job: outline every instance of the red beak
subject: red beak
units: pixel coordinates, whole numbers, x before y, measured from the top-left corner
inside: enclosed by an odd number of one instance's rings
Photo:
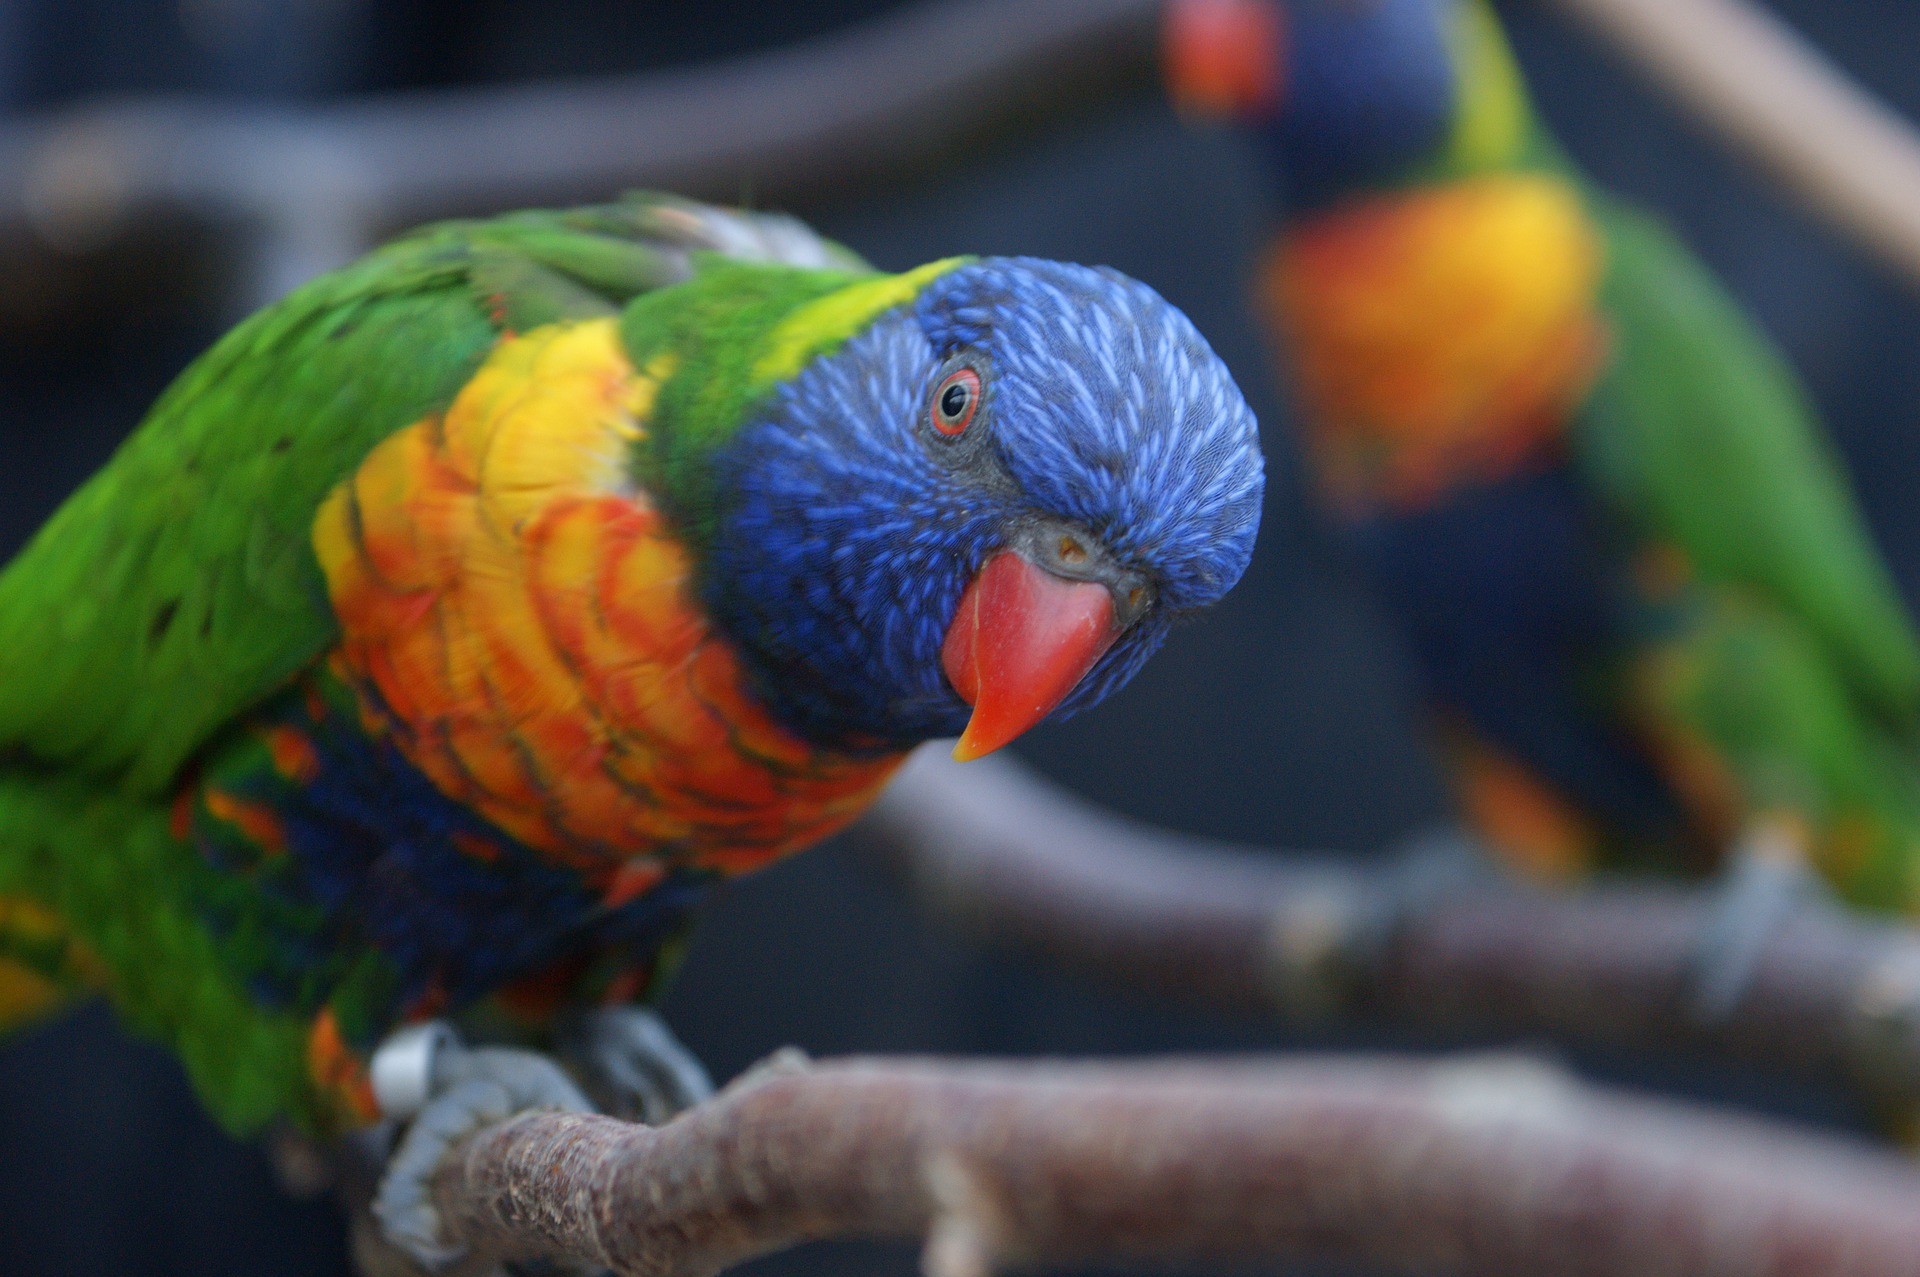
[[[1283,16],[1274,0],[1172,0],[1165,9],[1164,40],[1165,77],[1176,107],[1204,117],[1252,121],[1271,115],[1279,107],[1284,87],[1282,52],[1285,36]]]
[[[943,643],[943,668],[955,689],[974,711],[953,753],[956,760],[971,761],[1004,746],[1040,721],[1065,698],[1119,636],[1111,594],[1104,584],[1063,579],[1043,570],[1015,551],[1003,550],[987,560],[963,596]]]

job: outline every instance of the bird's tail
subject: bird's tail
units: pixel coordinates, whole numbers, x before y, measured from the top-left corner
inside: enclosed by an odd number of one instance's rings
[[[108,825],[124,827],[129,810],[119,801],[87,801],[77,787],[9,769],[0,772],[0,1036],[38,1020],[78,999],[106,988],[108,972],[95,947],[80,936],[69,921],[68,861],[89,839],[113,837]],[[109,843],[92,842],[97,858]]]
[[[235,1134],[257,1131],[272,1119],[291,1116],[301,1126],[319,1128],[328,1120],[314,1087],[310,1056],[314,1017],[260,1003],[246,980],[247,963],[232,956],[234,941],[208,924],[217,903],[247,889],[203,857],[177,829],[170,804],[125,793],[88,775],[0,764],[0,1027],[8,1027],[91,991],[106,993],[131,1028],[161,1040],[174,1051],[214,1116]]]
[[[97,965],[83,946],[76,941],[57,912],[26,896],[0,896],[0,1036],[47,1016],[98,985]]]
[[[1781,842],[1797,844],[1804,858],[1843,899],[1862,908],[1920,914],[1920,761],[1858,693],[1817,636],[1795,617],[1742,590],[1704,588],[1663,641],[1646,646],[1631,676],[1638,710],[1681,792],[1689,797],[1704,826],[1724,829],[1730,841],[1758,826],[1787,831]]]

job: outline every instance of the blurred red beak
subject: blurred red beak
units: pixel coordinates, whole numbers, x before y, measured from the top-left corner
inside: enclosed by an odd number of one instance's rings
[[[963,596],[943,642],[943,668],[955,689],[974,711],[952,754],[958,761],[971,761],[1002,747],[1039,722],[1066,697],[1118,637],[1111,594],[1104,584],[1063,579],[1043,570],[1015,551],[1003,550],[987,560]]]
[[[1283,15],[1274,0],[1169,0],[1165,11],[1163,44],[1167,85],[1177,109],[1209,118],[1251,120],[1269,116],[1279,107],[1284,87],[1282,52],[1285,35]]]

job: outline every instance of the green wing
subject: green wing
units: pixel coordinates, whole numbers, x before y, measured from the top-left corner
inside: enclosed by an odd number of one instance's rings
[[[1920,716],[1920,641],[1859,515],[1846,479],[1790,369],[1710,276],[1675,239],[1650,217],[1595,199],[1611,257],[1602,296],[1615,344],[1611,366],[1580,422],[1579,445],[1588,471],[1635,525],[1682,548],[1708,579],[1750,584],[1807,627],[1853,692],[1891,723],[1904,728]]]
[[[334,639],[334,624],[309,540],[312,515],[330,489],[384,437],[448,403],[505,329],[614,311],[631,296],[686,278],[700,252],[843,267],[859,261],[788,219],[732,213],[662,196],[637,195],[615,205],[428,227],[304,288],[238,326],[184,373],[107,465],[74,494],[0,576],[0,749],[119,778],[138,793],[162,789],[209,736],[315,659]]]

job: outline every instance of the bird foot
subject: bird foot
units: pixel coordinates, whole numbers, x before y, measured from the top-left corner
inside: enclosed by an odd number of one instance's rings
[[[1477,886],[1514,876],[1475,834],[1457,825],[1441,825],[1416,831],[1393,848],[1402,894],[1422,902],[1464,887]]]
[[[1688,1009],[1697,1023],[1710,1026],[1722,1023],[1746,995],[1764,949],[1787,917],[1808,907],[1832,902],[1830,891],[1795,845],[1760,829],[1743,842],[1720,876],[1708,919],[1693,954]]]
[[[678,1113],[712,1097],[715,1089],[702,1063],[680,1042],[657,1013],[635,1005],[597,1008],[578,1019],[563,1036],[562,1054],[574,1065],[605,1113],[658,1126],[670,1120]]]
[[[1512,878],[1510,871],[1470,832],[1458,826],[1446,825],[1417,832],[1393,847],[1390,885],[1385,904],[1365,934],[1363,970],[1373,970],[1409,920],[1432,908],[1438,900],[1462,890]]]
[[[375,1095],[387,1117],[409,1122],[392,1156],[388,1159],[371,1208],[386,1238],[429,1270],[439,1270],[461,1258],[465,1249],[447,1244],[431,1194],[431,1182],[451,1147],[475,1131],[520,1113],[542,1110],[592,1111],[592,1104],[555,1061],[535,1051],[500,1047],[468,1048],[449,1025],[436,1021],[404,1028],[389,1037],[375,1052],[370,1068]]]

